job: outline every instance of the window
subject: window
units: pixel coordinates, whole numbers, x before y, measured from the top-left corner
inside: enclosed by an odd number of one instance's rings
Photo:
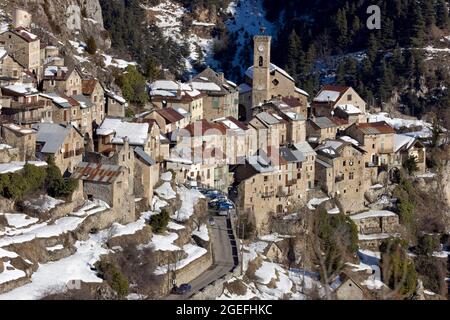
[[[262,67],[264,63],[264,60],[262,56],[260,56],[259,59],[259,66]]]
[[[212,107],[216,109],[220,108],[219,107],[219,98],[217,97],[213,97],[212,103]],[[195,110],[195,105],[194,108]]]
[[[277,79],[274,79],[272,82],[274,86],[278,86],[279,82]]]
[[[344,159],[343,164],[344,168],[346,165],[346,161]]]
[[[264,182],[267,182],[268,180],[268,176],[264,176]]]
[[[351,172],[349,174],[349,180],[353,180],[354,178],[354,174],[355,173]]]
[[[352,99],[352,94],[348,94],[347,97],[347,101],[351,101]]]

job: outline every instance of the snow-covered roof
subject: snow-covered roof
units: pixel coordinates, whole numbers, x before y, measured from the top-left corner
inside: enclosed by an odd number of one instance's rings
[[[314,98],[314,101],[317,102],[326,102],[330,101],[332,102],[336,102],[339,97],[341,93],[337,91],[325,90],[324,90],[320,92],[319,95]]]
[[[160,90],[175,91],[179,89],[182,90],[187,90],[189,91],[193,89],[187,84],[181,83],[182,82],[177,82],[170,80],[158,80],[153,82],[149,85],[152,91],[156,90]]]
[[[191,84],[192,88],[197,90],[204,91],[221,91],[221,89],[218,85],[213,82],[191,82]]]
[[[407,135],[399,134],[394,134],[394,152],[396,152],[400,150],[400,149],[404,147],[407,149],[408,149],[413,145],[416,140],[415,138]]]
[[[124,138],[127,137],[130,144],[135,145],[145,145],[148,139],[148,135],[149,123],[137,123],[127,122],[121,119],[105,118],[102,124],[97,130],[97,135],[109,135],[115,132],[115,135],[111,142],[120,144],[124,143]]]
[[[309,94],[305,91],[297,87],[295,87],[295,91],[301,94],[309,97]]]
[[[276,72],[278,72],[290,80],[294,82],[295,82],[294,78],[290,75],[284,70],[272,63],[270,63],[270,72],[278,71]],[[253,79],[253,70],[254,66],[251,66],[246,70],[245,75],[249,77],[251,79]]]
[[[355,146],[359,146],[359,142],[356,140],[348,136],[342,136],[338,138],[346,142],[349,142],[355,145]]]
[[[359,220],[368,218],[379,217],[389,217],[396,216],[396,214],[394,212],[386,210],[368,210],[370,211],[363,212],[355,215],[351,215],[350,218],[353,220]]]
[[[361,110],[355,106],[351,104],[347,104],[343,105],[339,105],[335,108],[338,108],[344,112],[349,115],[361,114]]]
[[[14,92],[18,94],[24,95],[33,94],[37,94],[38,92],[38,90],[32,86],[28,84],[20,84],[19,83],[10,85],[4,87],[4,89]]]

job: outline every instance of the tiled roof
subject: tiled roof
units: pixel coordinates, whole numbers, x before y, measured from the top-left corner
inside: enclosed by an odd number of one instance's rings
[[[220,131],[220,134],[226,134],[227,129],[223,124],[219,123],[213,123],[209,122],[205,119],[204,119],[190,123],[187,127],[183,128],[189,132],[191,136],[195,136],[199,134],[204,135],[208,133],[209,134],[216,134]]]
[[[357,124],[357,128],[365,134],[368,135],[384,134],[388,134],[395,133],[395,130],[391,127],[384,121],[380,121],[382,122],[363,123]]]
[[[81,162],[76,168],[72,176],[73,178],[88,181],[106,183],[113,183],[120,175],[124,171],[124,167],[116,165],[108,165],[104,164]]]
[[[88,79],[86,80],[82,80],[82,91],[83,95],[91,95],[93,92],[95,88],[98,81],[95,79]]]
[[[166,107],[168,108],[157,109],[156,112],[166,120],[166,122],[170,124],[173,123],[177,122],[183,119],[185,117],[184,116],[174,109],[170,107]]]

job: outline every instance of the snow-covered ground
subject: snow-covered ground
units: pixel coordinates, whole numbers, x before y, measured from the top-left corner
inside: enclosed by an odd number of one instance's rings
[[[209,237],[208,228],[206,224],[202,224],[199,229],[197,228],[196,227],[192,233],[192,235],[198,236],[201,239],[205,241],[209,241]]]
[[[197,204],[198,200],[204,198],[204,195],[197,190],[193,189],[189,189],[183,186],[177,187],[177,191],[181,201],[182,201],[181,207],[170,217],[177,221],[182,222],[187,221],[194,213],[194,206]]]
[[[379,265],[381,256],[379,252],[375,252],[368,250],[359,250],[358,255],[360,259],[359,265],[351,264],[352,263],[347,263],[348,266],[352,267],[352,271],[356,272],[363,271],[370,273],[367,279],[360,284],[365,286],[371,290],[376,290],[380,289],[386,285],[381,281],[381,273]]]
[[[319,282],[316,274],[309,272],[296,269],[288,270],[283,266],[270,260],[263,254],[271,241],[264,241],[260,240],[249,244],[244,247],[243,263],[244,271],[248,269],[249,263],[259,257],[262,261],[258,269],[255,270],[255,280],[251,281],[245,280],[243,276],[233,277],[228,283],[232,283],[239,280],[244,287],[245,292],[235,293],[225,289],[223,293],[217,300],[239,300],[262,299],[272,300],[290,298],[288,299],[302,300],[306,299],[307,292],[315,288],[319,288],[319,294],[324,294],[323,288]],[[267,238],[271,240],[271,236]]]

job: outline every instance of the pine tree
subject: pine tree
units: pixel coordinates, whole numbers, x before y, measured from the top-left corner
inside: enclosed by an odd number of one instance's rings
[[[430,27],[434,25],[435,25],[436,21],[435,4],[436,6],[435,0],[425,0],[427,1],[422,1],[423,9],[423,14],[426,27]]]
[[[297,34],[294,29],[293,29],[288,38],[287,54],[286,61],[286,71],[291,74],[294,78],[294,79],[298,79],[298,65],[301,61],[300,62],[301,42],[300,38]]]
[[[449,25],[449,14],[446,2],[446,0],[437,0],[436,7],[436,25],[440,28],[447,28]]]

